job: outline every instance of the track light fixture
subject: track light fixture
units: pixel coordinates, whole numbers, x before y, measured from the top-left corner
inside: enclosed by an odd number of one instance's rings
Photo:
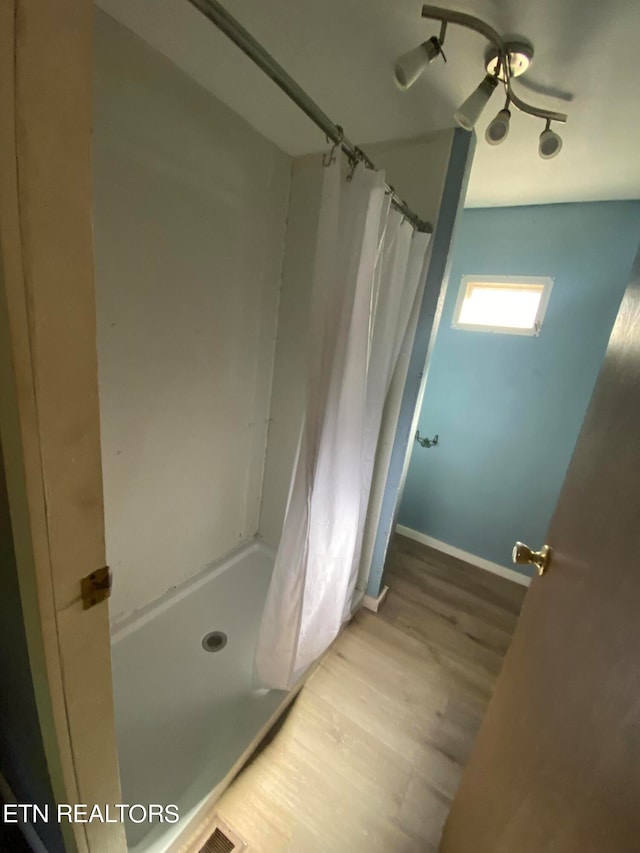
[[[486,129],[485,136],[486,141],[492,145],[497,145],[503,142],[507,137],[509,132],[511,113],[509,109],[510,100],[508,97],[504,108],[498,112],[494,118],[489,124]]]
[[[455,24],[479,33],[489,41],[489,47],[485,56],[486,77],[455,113],[455,121],[466,130],[472,130],[498,84],[503,84],[507,98],[505,107],[495,116],[486,129],[485,138],[490,145],[497,145],[504,141],[508,135],[511,115],[510,105],[529,115],[546,120],[545,130],[540,134],[539,153],[541,158],[550,159],[558,154],[562,147],[562,138],[549,128],[551,121],[565,123],[568,115],[537,107],[522,100],[512,88],[512,80],[526,72],[533,59],[533,46],[524,39],[507,41],[493,28],[477,17],[464,13],[424,4],[421,17],[441,22],[440,36],[432,38],[400,57],[395,66],[395,77],[397,85],[404,90],[410,87],[431,62],[440,54],[446,62],[442,48],[447,24]]]

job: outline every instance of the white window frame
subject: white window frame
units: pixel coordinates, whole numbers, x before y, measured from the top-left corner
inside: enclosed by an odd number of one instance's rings
[[[462,276],[454,312],[451,328],[459,330],[530,336],[539,336],[541,330],[554,282],[554,278],[546,276],[517,276],[478,274]],[[510,286],[515,285],[543,285],[543,290],[533,327],[527,329],[512,327],[460,323],[459,319],[469,283]]]

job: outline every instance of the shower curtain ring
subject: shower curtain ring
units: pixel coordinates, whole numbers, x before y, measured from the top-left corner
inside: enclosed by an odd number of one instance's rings
[[[359,159],[355,156],[350,159],[350,170],[346,178],[348,182],[352,181],[355,170],[358,164]]]
[[[334,141],[330,150],[327,154],[323,155],[322,160],[323,165],[327,167],[336,161],[335,153],[336,149],[340,146],[344,138],[344,132],[341,126],[336,125],[339,134],[337,140]],[[328,135],[327,138],[327,142],[330,142]]]

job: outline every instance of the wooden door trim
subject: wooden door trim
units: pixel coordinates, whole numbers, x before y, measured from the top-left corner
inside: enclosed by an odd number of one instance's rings
[[[120,800],[114,725],[108,614],[105,604],[83,612],[79,579],[105,563],[100,449],[91,211],[92,5],[88,0],[7,0],[0,4],[0,245],[0,431],[32,678],[54,796],[59,803],[114,803]],[[67,849],[82,851],[126,851],[122,825],[93,823],[62,826]]]

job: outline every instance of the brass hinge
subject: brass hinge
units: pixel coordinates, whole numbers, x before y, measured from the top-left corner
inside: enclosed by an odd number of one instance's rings
[[[81,580],[81,592],[84,609],[88,609],[110,597],[112,585],[112,577],[109,567],[106,566],[92,572]]]

